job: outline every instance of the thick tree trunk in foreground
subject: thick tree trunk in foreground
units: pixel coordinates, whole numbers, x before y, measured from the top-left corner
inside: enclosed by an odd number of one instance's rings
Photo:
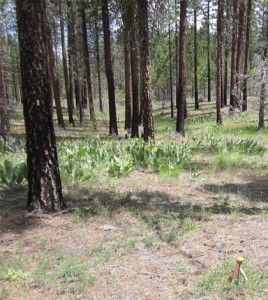
[[[118,135],[117,120],[116,113],[115,90],[114,82],[114,78],[112,66],[111,48],[110,41],[110,30],[109,19],[108,0],[102,0],[102,14],[103,22],[104,40],[105,62],[105,68],[107,80],[108,87],[109,107],[110,124],[109,131],[109,135],[117,137]]]
[[[179,60],[179,86],[177,98],[178,107],[177,108],[177,119],[176,130],[180,135],[185,136],[184,125],[185,110],[186,96],[186,49],[187,27],[187,5],[188,1],[186,0],[182,0],[180,3],[180,37]]]
[[[16,0],[20,52],[23,102],[23,106],[25,122],[28,175],[29,190],[27,207],[29,211],[55,211],[65,207],[63,199],[56,147],[56,142],[51,111],[51,95],[49,89],[48,75],[49,69],[46,51],[46,29],[47,23],[45,11],[46,11],[46,0],[35,1],[27,0]]]
[[[149,49],[149,40],[148,17],[148,0],[138,0],[139,29],[140,35],[140,70],[141,79],[140,77],[141,83],[141,101],[143,104],[143,116],[144,140],[147,141],[151,138],[154,139],[155,135],[154,134],[154,127],[152,107],[151,91],[150,80],[150,72]]]

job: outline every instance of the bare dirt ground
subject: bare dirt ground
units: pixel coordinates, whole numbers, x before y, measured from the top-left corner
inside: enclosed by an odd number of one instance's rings
[[[8,292],[4,299],[148,299],[268,299],[268,219],[267,215],[268,185],[268,178],[258,178],[251,174],[237,172],[237,174],[214,172],[203,174],[197,178],[192,178],[191,174],[185,173],[175,180],[166,179],[149,172],[136,171],[128,177],[108,182],[113,191],[100,180],[98,190],[92,188],[81,190],[75,188],[67,196],[69,211],[58,215],[30,215],[24,210],[26,195],[26,189],[1,192],[1,220],[0,257],[6,260],[22,258],[27,260],[27,273],[33,273],[45,254],[57,265],[55,258],[60,246],[64,247],[65,251],[71,255],[77,255],[90,264],[89,271],[94,278],[85,291],[69,288],[76,279],[68,279],[63,289],[58,286],[37,284],[32,275],[25,279],[9,281]],[[197,291],[201,280],[223,266],[225,262],[234,263],[236,255],[242,255],[246,261],[255,271],[267,275],[262,275],[263,288],[252,294],[245,285],[230,293],[232,287],[226,286],[223,292],[213,291],[204,296]],[[165,220],[165,216],[183,212],[181,222],[191,222],[189,228],[175,238],[163,238],[167,230],[175,226],[174,220]],[[90,214],[81,219],[71,208],[79,207],[85,209],[87,201],[97,198],[106,210],[95,214]],[[156,220],[153,226],[149,226],[149,216],[159,213],[159,225]],[[7,288],[7,282],[0,281],[0,288]],[[229,270],[224,276],[232,276]],[[252,281],[251,272],[248,276]]]

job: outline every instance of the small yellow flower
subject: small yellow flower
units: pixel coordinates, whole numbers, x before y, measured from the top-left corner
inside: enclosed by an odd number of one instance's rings
[[[157,151],[157,147],[152,147],[151,151],[154,153]]]

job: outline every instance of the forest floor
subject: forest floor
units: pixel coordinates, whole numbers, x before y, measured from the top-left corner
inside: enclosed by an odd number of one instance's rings
[[[191,168],[184,170],[176,177],[165,176],[145,169],[134,170],[131,174],[125,177],[118,177],[105,176],[87,184],[64,186],[64,193],[69,208],[64,212],[50,215],[40,214],[33,215],[26,212],[27,184],[11,189],[0,189],[0,299],[149,299],[268,299],[268,193],[267,154],[249,165],[246,158],[241,165],[216,168],[213,153],[208,150],[201,155],[196,155],[191,161]],[[245,259],[243,267],[248,278],[247,283],[240,274],[239,280],[232,284],[230,282],[236,266],[235,259],[237,255],[242,255]],[[265,129],[257,138],[264,141],[262,146],[267,147],[268,133]],[[197,123],[188,130],[207,130]],[[232,125],[235,126],[242,121],[237,116]]]

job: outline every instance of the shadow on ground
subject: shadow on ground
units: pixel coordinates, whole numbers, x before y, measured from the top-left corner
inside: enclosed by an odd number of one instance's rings
[[[86,218],[101,213],[102,209],[108,211],[111,216],[115,216],[121,209],[126,209],[135,213],[146,221],[150,216],[156,216],[160,212],[161,216],[176,214],[180,219],[191,218],[198,220],[204,220],[204,214],[209,216],[218,214],[227,215],[231,214],[234,208],[230,202],[223,202],[221,198],[223,193],[230,193],[244,196],[248,204],[244,206],[235,207],[235,212],[246,215],[257,215],[267,212],[267,208],[256,207],[255,202],[267,203],[268,195],[268,179],[259,179],[255,181],[241,184],[225,184],[221,185],[211,184],[203,185],[200,189],[214,193],[215,195],[213,203],[209,202],[197,202],[193,197],[190,201],[179,197],[175,197],[165,192],[158,192],[146,190],[142,190],[130,193],[119,193],[108,191],[95,191],[91,189],[72,189],[76,193],[65,197],[68,207],[63,213],[73,214],[79,210],[85,213]],[[20,232],[28,230],[33,226],[38,226],[41,218],[46,218],[46,215],[31,217],[26,211],[26,207],[27,191],[26,186],[11,190],[7,189],[1,191],[0,204],[0,232],[5,232],[9,231]],[[47,215],[47,217],[52,218],[53,214]],[[197,197],[199,192],[197,191]]]
[[[223,193],[236,194],[241,195],[245,198],[244,199],[254,203],[255,202],[257,202],[268,203],[268,179],[256,179],[255,181],[246,183],[231,183],[219,185],[220,184],[207,184],[202,186],[202,189],[216,194]]]

